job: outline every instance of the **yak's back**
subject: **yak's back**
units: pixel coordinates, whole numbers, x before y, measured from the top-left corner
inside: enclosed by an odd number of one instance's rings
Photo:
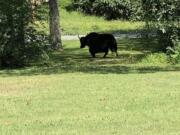
[[[111,34],[100,34],[100,38],[106,40],[115,40],[114,36]]]
[[[111,34],[101,34],[94,32],[90,33],[85,37],[88,39],[98,39],[106,41],[107,40],[115,40],[114,36]]]
[[[97,32],[94,32],[87,34],[86,38],[89,39],[98,38],[100,34],[96,33]]]

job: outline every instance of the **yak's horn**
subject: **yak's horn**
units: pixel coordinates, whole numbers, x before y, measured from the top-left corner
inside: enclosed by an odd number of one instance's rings
[[[80,38],[79,33],[78,35],[79,40]]]

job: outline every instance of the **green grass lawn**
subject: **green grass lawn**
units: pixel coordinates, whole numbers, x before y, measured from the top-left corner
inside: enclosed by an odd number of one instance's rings
[[[147,45],[144,40],[136,39],[126,40],[119,40],[119,51],[120,56],[116,58],[111,52],[106,59],[102,58],[103,54],[98,54],[98,58],[94,59],[90,58],[89,54],[87,49],[79,49],[79,43],[76,41],[64,41],[64,52],[57,52],[52,54],[49,62],[43,65],[18,69],[0,70],[0,135],[176,135],[180,134],[180,65],[172,65],[164,62],[154,63],[144,63],[146,56],[150,55],[154,51],[149,44],[155,44],[155,41],[149,41]]]
[[[180,72],[156,72],[158,73],[136,74],[101,74],[79,73],[60,74],[48,75],[28,76],[0,77],[0,100],[1,104],[0,109],[0,135],[18,135],[22,134],[27,135],[45,134],[48,135],[97,135],[108,135],[112,134],[117,135],[121,134],[126,135],[140,135],[168,135],[172,134],[176,135],[180,134],[180,101],[179,103],[180,96],[179,92],[180,86]]]
[[[98,17],[94,16],[86,15],[82,13],[74,11],[70,11],[72,12],[66,10],[66,5],[67,7],[70,3],[70,0],[64,0],[60,2],[61,6],[60,5],[61,12],[61,18],[62,34],[65,35],[69,35],[86,34],[93,31],[100,32],[105,32],[114,33],[119,32],[123,33],[140,31],[144,28],[145,24],[144,22],[134,22],[118,20],[110,21],[106,20],[102,17]],[[48,9],[47,5],[45,5],[40,8],[41,10],[41,12],[39,12],[39,15],[44,16],[45,20],[40,22],[36,22],[37,24],[37,28],[40,30],[45,32],[46,34],[48,31],[48,21],[47,23],[48,17]],[[42,24],[43,22],[43,26]]]

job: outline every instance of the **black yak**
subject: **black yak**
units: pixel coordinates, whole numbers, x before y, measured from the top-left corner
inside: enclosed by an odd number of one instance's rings
[[[93,58],[95,58],[95,54],[98,53],[103,52],[105,53],[104,58],[105,58],[109,51],[109,49],[113,52],[117,53],[116,54],[116,56],[118,56],[117,49],[117,44],[116,40],[112,34],[101,34],[93,32],[89,34],[88,34],[84,37],[79,37],[81,45],[80,48],[85,48],[83,47],[87,46],[89,47],[89,51]]]

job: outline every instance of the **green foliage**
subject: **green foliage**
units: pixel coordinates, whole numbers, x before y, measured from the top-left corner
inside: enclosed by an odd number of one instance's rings
[[[25,51],[24,49],[25,57],[25,63],[29,63],[41,61],[45,61],[49,59],[49,57],[47,53],[48,52],[50,51],[51,47],[49,40],[49,37],[45,35],[42,33],[38,32],[32,27],[28,27],[28,29],[26,29],[25,38]]]
[[[27,2],[23,0],[18,1],[8,0],[6,1],[1,1],[0,4],[0,28],[0,47],[1,51],[0,52],[0,56],[1,64],[4,65],[13,65],[17,64],[20,65],[24,55],[23,56],[24,42],[24,33],[25,27],[27,24],[30,18],[29,17],[28,18],[29,14],[25,15],[25,13],[29,13],[29,6]]]
[[[144,19],[151,24],[152,24],[158,29],[158,33],[159,43],[161,44],[162,48],[163,52],[164,51],[168,50],[168,54],[169,52],[171,56],[172,54],[172,58],[173,58],[175,53],[177,55],[174,56],[179,56],[177,54],[178,51],[180,54],[178,47],[179,49],[180,33],[180,11],[179,6],[180,8],[180,4],[179,0],[143,0],[142,3],[142,7],[144,11]],[[175,57],[178,58],[180,57]]]
[[[175,42],[174,45],[175,43],[175,47],[171,48],[173,47],[168,47],[167,50],[168,48],[168,53],[170,56],[172,63],[177,64],[175,63],[180,63],[180,42]]]
[[[1,1],[0,4],[0,66],[7,67],[12,67],[16,66],[17,67],[26,65],[27,63],[37,56],[36,58],[41,57],[40,53],[45,51],[40,51],[42,47],[44,39],[42,36],[38,36],[38,34],[30,25],[32,19],[31,4],[29,0],[17,0],[19,1],[13,0],[7,0],[5,1]],[[42,41],[41,45],[39,44],[40,42],[38,41]],[[33,47],[32,49],[32,46],[36,46],[35,48]],[[37,54],[35,53],[38,52]]]
[[[79,10],[88,14],[94,14],[99,16],[103,16],[107,19],[130,19],[133,15],[135,18],[135,14],[133,13],[137,13],[139,12],[139,8],[138,8],[137,4],[139,4],[139,0],[138,1],[126,0],[74,0],[73,3],[73,8]],[[136,12],[133,10],[137,10]]]
[[[175,21],[179,20],[180,10],[179,11],[180,4],[179,0],[142,0],[142,7],[145,12],[144,13],[144,18],[149,21],[153,21],[157,22],[158,20],[159,24],[160,25],[162,25],[166,23],[164,22],[169,23],[169,22],[173,23],[173,21]],[[172,24],[168,24],[171,25],[172,25]]]
[[[156,65],[163,64],[168,64],[169,63],[169,59],[167,55],[164,53],[153,53],[146,55],[141,61],[141,63],[148,64]]]

